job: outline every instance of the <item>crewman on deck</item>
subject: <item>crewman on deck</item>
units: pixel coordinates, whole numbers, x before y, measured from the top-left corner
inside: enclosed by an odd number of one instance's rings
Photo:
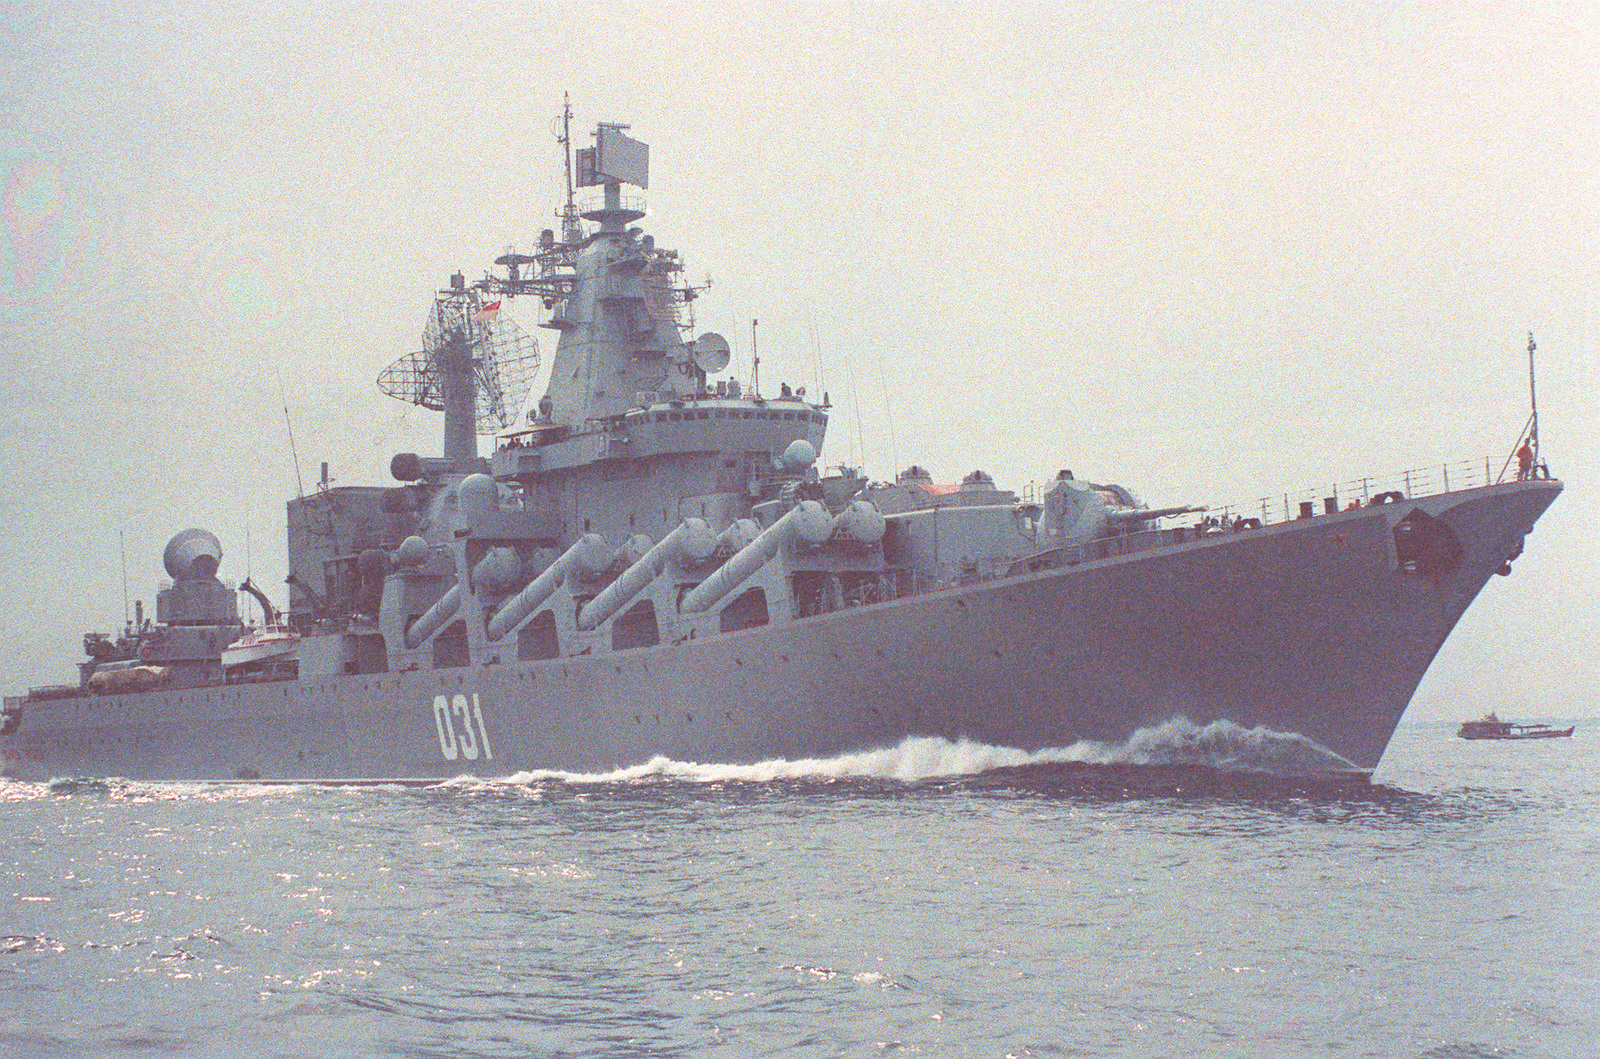
[[[1522,481],[1532,478],[1533,452],[1529,440],[1524,440],[1523,444],[1517,451],[1518,467],[1517,480]]]

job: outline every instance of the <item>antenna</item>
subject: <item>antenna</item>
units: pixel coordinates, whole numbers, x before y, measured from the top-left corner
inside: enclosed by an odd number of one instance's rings
[[[845,353],[846,366],[850,377],[851,393],[857,428],[857,451],[860,463],[865,465],[864,441],[862,429],[862,421],[857,382],[857,378],[853,365],[853,360],[848,353]]]
[[[245,550],[246,582],[250,582],[252,569],[251,560],[251,539],[250,528],[248,522],[244,529],[245,539]],[[245,613],[246,618],[249,619],[249,604],[247,601]],[[264,617],[263,624],[270,624],[270,618]]]
[[[714,332],[705,332],[697,338],[691,347],[691,356],[695,365],[705,374],[714,374],[726,368],[730,359],[730,349],[725,339]]]
[[[303,501],[305,497],[303,485],[303,479],[297,453],[296,445],[292,429],[292,424],[286,398],[283,393],[281,374],[279,377],[280,397],[282,401],[287,434],[296,476],[298,497]]]
[[[423,349],[400,357],[381,372],[376,380],[379,390],[391,397],[446,414],[443,456],[449,458],[476,457],[476,434],[491,434],[510,426],[533,384],[540,363],[537,342],[501,311],[501,301],[484,302],[481,290],[466,287],[459,274],[452,278],[452,287],[438,292],[423,333]]]
[[[896,442],[896,433],[883,359],[880,355],[878,364],[880,376],[880,384],[883,390],[886,412],[886,422],[889,432],[889,440],[891,452],[891,466],[898,472],[899,465]]]
[[[817,392],[822,393],[826,392],[827,386],[819,346],[817,341],[814,323],[814,318],[808,315],[807,323],[812,349],[813,366],[815,373],[815,388]]]
[[[760,360],[757,348],[757,319],[752,318],[751,323],[752,355],[753,359],[752,392],[753,396],[759,397],[759,368]]]
[[[575,197],[570,130],[571,110],[569,94],[564,92],[560,134],[556,138],[563,150],[566,193],[565,201],[561,214],[563,229],[563,242],[570,243],[577,241],[580,235]]]
[[[277,378],[286,426],[286,430],[296,477],[297,495],[300,501],[300,509],[303,529],[309,538],[313,532],[307,507],[303,484],[303,480],[286,397],[280,372]],[[333,524],[333,516],[330,504],[327,514],[327,522],[326,537],[336,540],[336,531]]]
[[[119,550],[121,558],[122,586],[124,609],[124,623],[125,627],[130,624],[128,582],[125,541],[125,531],[119,531]]]

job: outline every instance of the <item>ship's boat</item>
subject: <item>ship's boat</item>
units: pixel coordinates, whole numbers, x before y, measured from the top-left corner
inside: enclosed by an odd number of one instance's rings
[[[224,648],[221,661],[225,670],[271,662],[282,662],[296,660],[300,634],[290,627],[278,625],[269,625],[264,627],[248,629],[239,638]]]
[[[222,549],[204,529],[184,530],[168,546],[156,621],[139,620],[117,641],[91,636],[79,684],[7,699],[0,741],[6,774],[24,778],[109,775],[158,780],[399,781],[544,769],[606,771],[659,756],[717,763],[835,755],[925,736],[1034,750],[1090,740],[1113,744],[1176,716],[1298,734],[1326,749],[1334,766],[1370,772],[1444,638],[1482,586],[1520,554],[1525,534],[1562,488],[1548,477],[1428,491],[1410,486],[1269,521],[1176,500],[1149,506],[1123,485],[1085,481],[1064,470],[1038,494],[1020,496],[980,470],[946,482],[917,465],[885,482],[818,460],[833,409],[828,395],[731,376],[728,341],[692,328],[693,301],[706,289],[683,283],[684,260],[636,226],[644,211],[621,190],[648,186],[648,148],[615,125],[599,125],[593,147],[573,153],[562,123],[570,179],[559,230],[543,230],[533,254],[507,253],[479,280],[454,275],[431,306],[421,345],[378,375],[384,392],[444,414],[441,455],[396,454],[390,486],[320,486],[288,503],[289,633],[245,636],[235,591],[217,579]],[[538,345],[511,317],[530,301],[556,342],[542,395],[532,398]],[[114,687],[119,665],[161,668],[158,687]],[[576,205],[572,184],[600,189],[592,209]],[[245,650],[287,648],[294,651],[232,664]]]
[[[272,604],[268,596],[247,578],[238,589],[255,597],[262,609],[264,625],[245,627],[240,636],[222,649],[221,662],[227,679],[233,681],[292,678],[297,675],[300,633],[294,627],[282,623],[283,616]]]
[[[1537,739],[1571,737],[1575,730],[1575,725],[1564,729],[1556,729],[1547,724],[1529,724],[1501,721],[1493,711],[1479,720],[1463,722],[1457,734],[1461,738],[1475,740],[1500,740]]]

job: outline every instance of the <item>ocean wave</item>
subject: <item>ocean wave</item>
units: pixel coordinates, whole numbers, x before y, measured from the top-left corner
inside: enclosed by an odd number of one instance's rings
[[[848,753],[829,758],[773,759],[750,764],[724,764],[681,761],[658,755],[643,763],[605,772],[542,770],[520,772],[495,782],[503,784],[529,784],[554,781],[572,784],[610,784],[658,780],[703,783],[796,780],[877,779],[907,783],[971,776],[994,770],[1065,764],[1100,765],[1199,766],[1220,771],[1288,776],[1356,771],[1354,764],[1303,735],[1219,720],[1201,725],[1181,716],[1136,731],[1121,744],[1082,740],[1065,747],[1029,751],[968,740],[951,741],[937,737],[908,737],[894,747]],[[472,777],[461,777],[445,785],[464,787],[486,782]]]

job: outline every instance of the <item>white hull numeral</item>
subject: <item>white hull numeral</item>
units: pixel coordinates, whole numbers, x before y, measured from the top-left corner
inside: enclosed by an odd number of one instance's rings
[[[454,761],[461,759],[471,761],[492,759],[492,752],[478,694],[457,694],[452,697],[441,695],[435,696],[432,709],[441,752],[445,760]]]

